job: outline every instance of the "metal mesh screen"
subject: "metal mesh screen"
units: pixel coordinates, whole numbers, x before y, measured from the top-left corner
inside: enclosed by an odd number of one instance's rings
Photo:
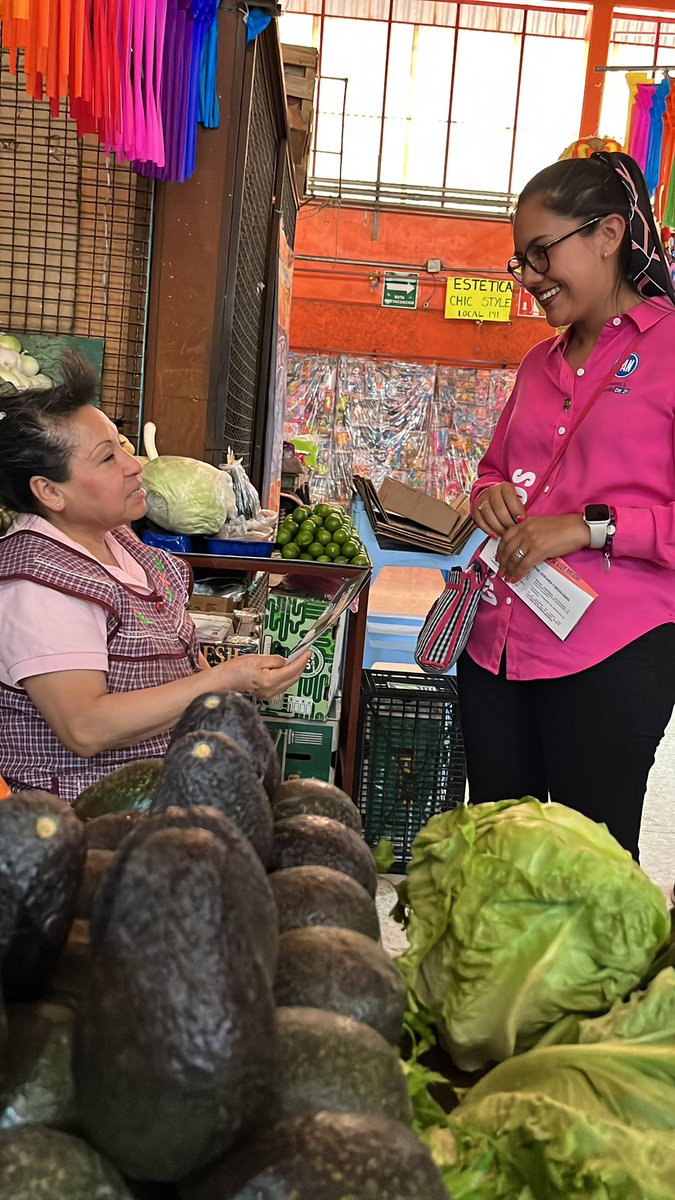
[[[293,196],[289,164],[287,159],[284,168],[284,175],[281,200],[281,209],[285,233],[290,247],[294,249],[297,218],[296,202]]]
[[[0,206],[3,222],[3,252],[0,256],[0,329],[105,340],[101,392],[102,406],[132,440],[136,437],[140,413],[152,204],[152,182],[134,174],[128,164],[108,161],[96,138],[78,139],[65,102],[60,117],[51,117],[48,102],[33,102],[27,95],[22,71],[15,77],[9,72],[7,51],[3,51],[0,63]]]
[[[245,469],[250,468],[250,455],[255,425],[257,380],[268,239],[277,160],[277,133],[265,56],[258,53],[253,83],[250,127],[245,172],[240,235],[236,270],[234,315],[232,320],[228,386],[222,433],[221,448],[231,447],[237,457],[243,457]]]

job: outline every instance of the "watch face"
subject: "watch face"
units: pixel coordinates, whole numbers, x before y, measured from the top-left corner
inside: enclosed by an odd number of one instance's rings
[[[609,506],[605,504],[590,504],[585,507],[584,513],[584,517],[587,522],[606,522],[610,520],[611,515]]]

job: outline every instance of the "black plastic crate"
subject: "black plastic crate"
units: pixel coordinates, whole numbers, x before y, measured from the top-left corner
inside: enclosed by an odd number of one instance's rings
[[[410,859],[413,839],[433,815],[464,803],[466,770],[456,683],[452,677],[428,677],[413,672],[363,671],[361,694],[359,757],[355,800],[362,814],[365,838],[373,848],[381,837],[389,837],[394,844],[397,868],[402,869]]]

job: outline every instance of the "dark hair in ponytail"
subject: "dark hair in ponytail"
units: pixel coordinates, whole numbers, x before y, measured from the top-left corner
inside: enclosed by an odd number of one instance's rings
[[[626,226],[619,263],[622,278],[638,289],[631,223],[634,209],[642,217],[656,252],[650,262],[646,287],[641,284],[638,290],[648,295],[666,295],[675,305],[675,292],[669,268],[655,222],[645,179],[637,162],[628,154],[603,152],[584,159],[566,159],[554,163],[540,172],[529,181],[519,195],[518,204],[537,196],[545,207],[558,215],[578,219],[581,223],[596,216],[607,216],[617,213],[625,218]],[[593,236],[595,226],[581,232],[582,237]],[[635,193],[632,203],[629,193],[631,182]]]
[[[59,362],[61,381],[46,390],[31,389],[0,396],[0,505],[13,512],[40,513],[40,506],[30,487],[32,476],[43,476],[55,482],[63,482],[69,478],[73,444],[66,427],[69,419],[94,399],[97,381],[95,371],[83,356],[69,351]]]

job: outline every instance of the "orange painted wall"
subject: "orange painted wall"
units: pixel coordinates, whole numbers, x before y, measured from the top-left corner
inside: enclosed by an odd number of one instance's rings
[[[515,318],[508,323],[449,320],[444,318],[445,275],[432,276],[425,271],[429,258],[440,259],[444,269],[453,273],[503,276],[505,264],[513,250],[510,222],[413,213],[400,210],[380,212],[377,232],[373,210],[309,204],[301,209],[297,229],[291,325],[291,349],[301,351],[379,355],[407,360],[431,360],[440,362],[477,361],[517,364],[530,347],[552,332],[543,318]],[[386,263],[420,272],[418,310],[414,311],[382,308],[382,276]],[[302,255],[333,259],[329,262],[304,261]],[[357,259],[363,266],[346,264],[339,259]]]

